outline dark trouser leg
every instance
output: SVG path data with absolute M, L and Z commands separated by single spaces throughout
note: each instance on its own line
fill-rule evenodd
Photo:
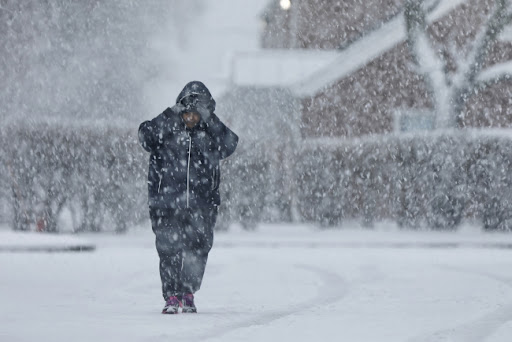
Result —
M 183 266 L 181 274 L 182 289 L 182 293 L 194 293 L 200 289 L 208 258 L 208 254 L 212 247 L 213 243 L 213 232 L 217 216 L 217 208 L 212 209 L 194 210 L 188 213 L 189 218 L 187 224 L 184 229 L 184 234 L 183 239 L 184 243 L 183 260 Z
M 162 293 L 165 301 L 171 296 L 176 296 L 181 295 L 181 276 L 183 244 L 182 240 L 184 224 L 182 212 L 175 210 L 150 210 L 150 214 L 152 223 L 152 228 L 155 234 L 156 240 L 155 244 L 159 256 L 160 262 L 159 266 L 162 285 Z

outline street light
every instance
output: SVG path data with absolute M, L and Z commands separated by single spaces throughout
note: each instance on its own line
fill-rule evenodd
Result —
M 280 0 L 280 5 L 283 10 L 286 10 L 290 9 L 291 5 L 291 0 Z

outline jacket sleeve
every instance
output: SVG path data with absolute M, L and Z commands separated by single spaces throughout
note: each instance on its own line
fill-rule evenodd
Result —
M 151 125 L 151 121 L 146 121 L 142 123 L 141 123 L 139 127 L 138 133 L 138 137 L 140 145 L 148 152 L 150 152 L 156 148 L 157 142 L 157 138 L 155 134 L 155 130 L 153 126 Z
M 228 158 L 235 150 L 237 146 L 239 140 L 238 136 L 225 125 L 224 125 L 216 115 L 212 113 L 208 121 L 208 130 L 216 143 L 218 150 L 220 154 L 220 159 Z
M 148 152 L 152 152 L 158 148 L 162 142 L 165 127 L 164 126 L 164 112 L 156 117 L 152 120 L 141 123 L 139 127 L 138 133 L 138 137 L 140 145 Z

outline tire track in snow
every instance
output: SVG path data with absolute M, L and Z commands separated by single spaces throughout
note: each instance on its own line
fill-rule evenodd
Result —
M 293 267 L 306 270 L 312 273 L 317 277 L 322 280 L 322 285 L 318 291 L 318 295 L 311 299 L 301 303 L 296 304 L 286 309 L 268 311 L 258 315 L 239 322 L 220 327 L 207 333 L 197 337 L 200 339 L 208 339 L 217 338 L 236 330 L 256 326 L 263 326 L 277 320 L 300 312 L 307 308 L 310 310 L 315 307 L 323 306 L 341 300 L 348 292 L 346 283 L 343 278 L 336 274 L 314 266 L 300 264 Z M 340 286 L 332 286 L 332 284 L 340 284 Z
M 238 320 L 228 323 L 221 323 L 216 327 L 197 335 L 191 334 L 186 337 L 192 341 L 203 341 L 220 337 L 234 331 L 255 326 L 263 326 L 285 317 L 293 315 L 302 311 L 306 308 L 309 310 L 326 305 L 331 304 L 342 299 L 348 292 L 346 281 L 340 276 L 336 274 L 314 266 L 298 264 L 293 268 L 309 271 L 322 281 L 322 285 L 318 288 L 318 295 L 311 299 L 291 306 L 284 309 L 265 311 L 242 320 Z M 147 339 L 150 341 L 162 340 L 163 336 Z M 229 315 L 226 319 L 231 320 L 233 316 Z M 332 286 L 332 284 L 339 284 L 339 286 Z
M 448 328 L 436 331 L 428 334 L 415 337 L 408 340 L 408 342 L 432 342 L 436 341 L 441 342 L 480 342 L 484 341 L 494 333 L 502 326 L 508 322 L 512 321 L 512 301 L 505 304 L 498 309 L 491 312 L 475 320 L 457 326 L 452 328 Z M 512 288 L 512 278 L 498 276 L 487 272 L 477 271 L 459 267 L 445 266 L 438 266 L 441 268 L 457 272 L 481 276 L 489 278 Z

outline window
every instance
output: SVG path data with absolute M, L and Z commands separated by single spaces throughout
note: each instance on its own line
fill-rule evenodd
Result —
M 395 112 L 395 132 L 409 132 L 431 130 L 435 129 L 435 117 L 433 112 L 429 110 L 402 109 Z

